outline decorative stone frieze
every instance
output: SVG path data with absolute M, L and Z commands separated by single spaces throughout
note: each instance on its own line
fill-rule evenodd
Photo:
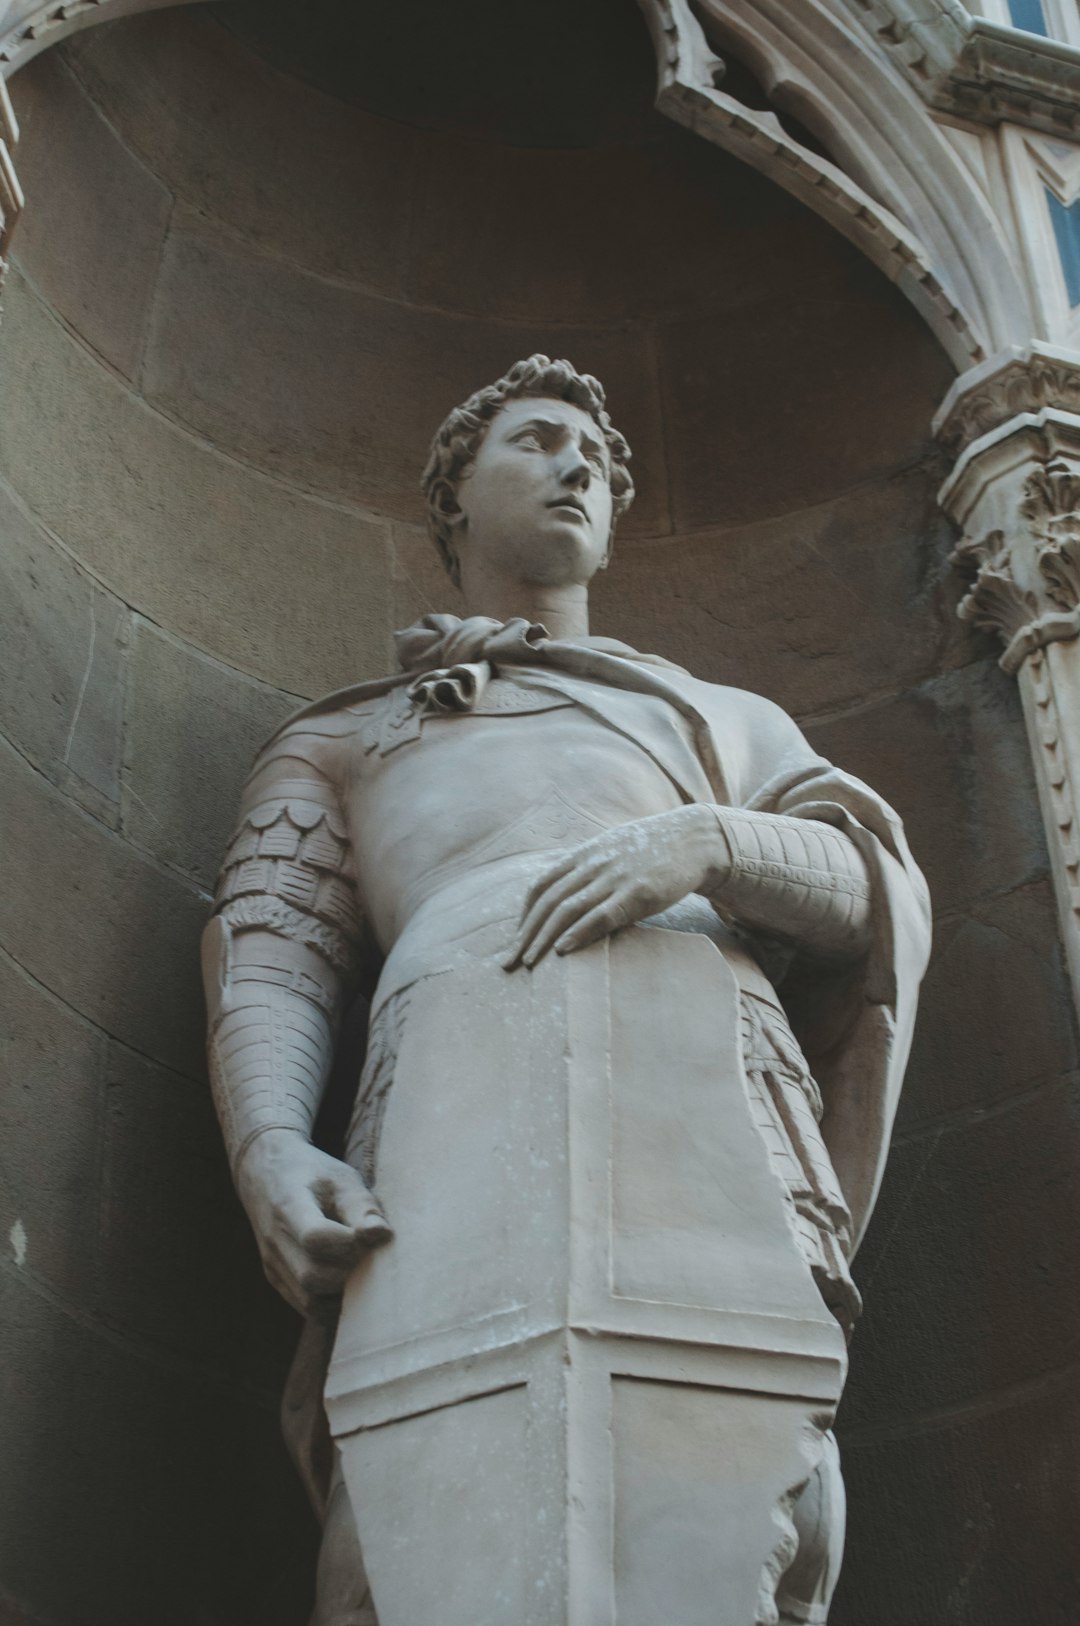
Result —
M 1021 414 L 1035 414 L 1049 407 L 1080 415 L 1080 354 L 1035 341 L 1027 348 L 1015 347 L 962 377 L 951 392 L 934 423 L 938 440 L 956 458 L 972 443 Z
M 1080 356 L 1035 346 L 997 359 L 954 387 L 936 424 L 940 440 L 958 456 L 955 469 L 941 490 L 942 505 L 964 533 L 953 558 L 972 578 L 958 609 L 960 617 L 998 634 L 1004 645 L 1000 665 L 1018 677 L 1058 900 L 1061 926 L 1075 991 L 1080 1000 L 1080 744 Z

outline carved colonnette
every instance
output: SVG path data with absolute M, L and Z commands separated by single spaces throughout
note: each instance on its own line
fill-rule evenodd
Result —
M 1019 681 L 1059 903 L 1059 915 L 1075 993 L 1080 1000 L 1080 832 L 1076 826 L 1080 795 L 1080 356 L 1037 343 L 1025 351 L 1016 350 L 957 382 L 935 425 L 941 440 L 958 457 L 955 469 L 941 490 L 941 503 L 964 533 L 953 558 L 971 579 L 958 611 L 962 619 L 997 633 L 1005 645 L 999 663 Z
M 0 289 L 3 284 L 12 234 L 25 201 L 13 164 L 12 152 L 18 140 L 18 126 L 4 83 L 0 78 Z

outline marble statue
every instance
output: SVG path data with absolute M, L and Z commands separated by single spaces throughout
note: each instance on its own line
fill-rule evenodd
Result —
M 325 1525 L 314 1622 L 323 1626 L 517 1626 L 756 1626 L 825 1623 L 843 1546 L 844 1496 L 832 1426 L 860 1301 L 849 1266 L 877 1194 L 928 948 L 928 897 L 896 816 L 869 788 L 816 755 L 786 713 L 757 695 L 701 682 L 670 662 L 589 633 L 586 595 L 633 493 L 626 442 L 611 424 L 597 380 L 537 354 L 452 412 L 436 436 L 424 479 L 433 536 L 468 614 L 428 616 L 396 638 L 401 670 L 307 706 L 280 729 L 255 760 L 203 946 L 214 1092 L 235 1179 L 270 1281 L 307 1320 L 284 1404 L 286 1435 Z M 341 1158 L 311 1140 L 344 1012 L 361 992 L 371 1001 L 366 1054 Z

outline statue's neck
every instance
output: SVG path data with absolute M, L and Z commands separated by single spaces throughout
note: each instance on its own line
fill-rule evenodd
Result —
M 467 616 L 480 615 L 504 622 L 516 617 L 544 625 L 552 639 L 578 641 L 589 637 L 588 591 L 585 585 L 545 586 L 526 582 L 470 581 L 466 575 L 463 586 Z

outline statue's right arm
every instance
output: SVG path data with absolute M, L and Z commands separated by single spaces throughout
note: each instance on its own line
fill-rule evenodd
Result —
M 245 790 L 238 825 L 224 858 L 212 916 L 203 938 L 203 970 L 209 1017 L 209 1057 L 212 1086 L 235 1184 L 255 1231 L 267 1277 L 301 1313 L 314 1314 L 336 1294 L 365 1246 L 386 1239 L 390 1232 L 377 1204 L 356 1172 L 311 1144 L 312 1129 L 330 1071 L 342 1011 L 356 984 L 362 953 L 363 931 L 345 823 L 333 779 L 319 764 L 319 741 L 285 738 L 261 756 Z

